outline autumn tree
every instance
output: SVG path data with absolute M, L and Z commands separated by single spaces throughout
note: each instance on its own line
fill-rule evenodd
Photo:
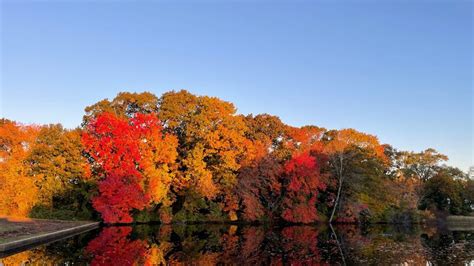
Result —
M 316 126 L 304 126 L 299 128 L 295 127 L 289 127 L 287 131 L 287 137 L 285 141 L 286 148 L 290 150 L 293 154 L 296 151 L 304 152 L 313 150 L 314 151 L 322 151 L 322 138 L 327 130 Z
M 422 181 L 426 181 L 435 175 L 441 163 L 448 160 L 447 156 L 438 152 L 434 149 L 430 148 L 418 153 L 416 152 L 410 152 L 402 151 L 397 154 L 397 167 L 405 177 L 413 178 L 417 178 Z
M 281 121 L 278 117 L 267 114 L 260 114 L 255 116 L 251 115 L 244 117 L 244 121 L 248 129 L 245 134 L 246 138 L 250 141 L 252 147 L 253 155 L 246 155 L 252 160 L 257 160 L 271 153 L 273 157 L 279 160 L 287 158 L 290 155 L 284 150 L 284 141 L 288 133 L 289 127 Z
M 272 220 L 279 217 L 278 211 L 282 198 L 281 187 L 282 163 L 288 155 L 284 149 L 283 142 L 285 138 L 288 127 L 278 117 L 266 114 L 260 114 L 255 116 L 251 115 L 243 117 L 248 129 L 245 134 L 247 141 L 245 155 L 241 167 L 238 172 L 238 183 L 235 189 L 235 194 L 239 195 L 241 219 L 248 221 L 268 220 Z
M 246 139 L 244 135 L 247 129 L 242 117 L 235 115 L 236 109 L 232 104 L 213 97 L 196 96 L 184 90 L 177 92 L 172 91 L 164 94 L 159 101 L 159 109 L 158 116 L 163 121 L 166 130 L 177 136 L 179 141 L 178 156 L 179 167 L 181 174 L 174 185 L 178 191 L 193 189 L 210 201 L 220 197 L 223 207 L 232 219 L 236 218 L 235 210 L 236 206 L 235 199 L 230 192 L 237 183 L 237 172 L 241 165 L 245 150 Z
M 26 217 L 29 213 L 31 209 L 36 203 L 38 190 L 35 184 L 35 178 L 28 175 L 29 169 L 25 159 L 30 155 L 32 145 L 35 140 L 39 129 L 35 126 L 27 126 L 5 119 L 0 119 L 0 192 L 0 215 L 22 216 Z
M 140 113 L 144 114 L 155 113 L 157 112 L 158 104 L 158 98 L 153 94 L 149 92 L 136 93 L 124 92 L 120 92 L 112 101 L 105 99 L 85 108 L 86 113 L 83 118 L 83 125 L 85 125 L 93 118 L 100 114 L 105 112 L 114 114 L 119 117 L 125 117 L 132 118 L 135 114 Z
M 273 220 L 278 218 L 278 213 L 282 199 L 282 175 L 283 171 L 282 166 L 273 156 L 267 156 L 257 161 L 255 164 L 242 167 L 239 171 L 238 185 L 236 187 L 236 193 L 241 200 L 241 206 L 240 211 L 242 215 L 241 219 L 248 221 Z
M 81 141 L 81 134 L 79 130 L 65 130 L 60 124 L 55 125 L 50 125 L 41 127 L 38 136 L 32 146 L 31 152 L 26 160 L 30 166 L 29 174 L 33 176 L 37 179 L 36 184 L 40 191 L 39 196 L 40 203 L 52 209 L 54 197 L 64 197 L 65 193 L 70 191 L 78 186 L 86 177 L 87 162 L 82 155 L 83 147 Z
M 137 114 L 132 118 L 122 118 L 110 113 L 102 113 L 90 121 L 82 138 L 85 148 L 93 167 L 93 174 L 99 178 L 99 195 L 93 199 L 94 208 L 100 212 L 105 221 L 111 223 L 120 222 L 127 223 L 133 221 L 129 211 L 144 209 L 150 202 L 161 203 L 165 200 L 173 175 L 170 169 L 176 156 L 175 151 L 176 140 L 173 136 L 163 135 L 161 131 L 161 125 L 155 114 Z
M 285 195 L 282 204 L 282 218 L 288 222 L 305 223 L 309 223 L 318 221 L 318 217 L 316 207 L 317 199 L 319 190 L 323 190 L 326 188 L 326 184 L 321 180 L 319 165 L 315 157 L 312 156 L 307 152 L 300 154 L 296 154 L 284 165 L 285 191 Z
M 362 133 L 352 129 L 344 129 L 339 131 L 335 130 L 326 132 L 322 139 L 325 143 L 325 152 L 329 155 L 330 161 L 329 159 L 333 173 L 337 180 L 337 190 L 336 195 L 329 220 L 329 222 L 332 222 L 340 201 L 341 193 L 346 179 L 350 174 L 350 169 L 348 168 L 348 164 L 354 156 L 353 149 L 363 149 L 368 151 L 373 156 L 383 159 L 385 158 L 384 150 L 384 146 L 380 144 L 377 138 L 371 135 Z

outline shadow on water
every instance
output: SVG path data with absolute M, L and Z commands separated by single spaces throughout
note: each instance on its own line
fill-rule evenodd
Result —
M 198 225 L 147 225 L 107 227 L 9 256 L 0 260 L 5 265 L 16 265 L 25 263 L 70 264 L 128 265 L 134 263 L 139 265 L 176 264 L 210 265 L 219 264 L 272 265 L 318 265 L 322 264 L 341 265 L 387 265 L 407 263 L 411 265 L 424 265 L 428 262 L 437 265 L 462 265 L 474 261 L 474 231 L 461 232 L 435 228 L 401 227 L 377 225 L 363 228 L 354 226 L 300 226 L 278 227 L 196 224 Z

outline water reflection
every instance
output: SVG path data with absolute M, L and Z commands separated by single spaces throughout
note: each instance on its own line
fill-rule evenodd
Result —
M 388 265 L 397 264 L 424 265 L 428 262 L 438 265 L 462 265 L 474 261 L 474 231 L 456 232 L 434 228 L 401 228 L 385 226 L 375 226 L 364 228 L 352 226 L 341 226 L 333 229 L 325 226 L 305 226 L 273 227 L 200 224 L 194 225 L 152 226 L 148 225 L 108 227 L 13 255 L 0 260 L 4 265 L 35 264 L 49 264 L 131 265 L 187 264 L 200 265 L 231 264 L 262 265 L 306 265 L 336 264 L 359 265 Z

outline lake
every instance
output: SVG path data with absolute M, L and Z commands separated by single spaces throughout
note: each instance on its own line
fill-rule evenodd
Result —
M 146 225 L 105 227 L 63 240 L 40 246 L 0 259 L 4 265 L 16 265 L 24 263 L 65 264 L 81 264 L 126 265 L 135 263 L 140 265 L 173 264 L 213 265 L 218 264 L 273 265 L 389 265 L 399 264 L 410 265 L 426 265 L 430 263 L 436 265 L 474 265 L 474 231 L 455 231 L 433 227 L 402 227 L 378 225 L 369 227 L 345 226 L 329 227 L 325 225 L 317 226 L 299 226 L 277 227 L 199 224 L 197 225 Z

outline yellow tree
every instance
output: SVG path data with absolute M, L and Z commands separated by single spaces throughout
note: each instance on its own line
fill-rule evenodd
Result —
M 27 161 L 30 166 L 30 175 L 35 176 L 37 185 L 40 190 L 39 199 L 44 206 L 52 208 L 54 196 L 63 194 L 84 178 L 87 161 L 82 155 L 83 147 L 81 141 L 81 134 L 79 130 L 65 130 L 60 124 L 44 126 L 40 130 L 38 136 L 32 146 L 31 152 L 27 158 Z
M 146 115 L 138 114 L 134 116 L 137 129 L 142 131 L 139 147 L 140 151 L 140 167 L 144 176 L 144 183 L 145 191 L 149 194 L 152 204 L 161 204 L 160 213 L 160 220 L 165 223 L 171 222 L 171 214 L 169 208 L 174 201 L 169 194 L 172 182 L 175 178 L 178 140 L 174 135 L 163 133 L 161 124 L 155 116 L 151 117 L 154 114 Z
M 37 190 L 34 178 L 27 175 L 27 165 L 25 165 L 25 161 L 31 150 L 31 146 L 35 139 L 38 133 L 38 128 L 34 126 L 25 126 L 2 118 L 0 121 L 0 192 L 0 215 L 19 216 L 26 217 L 33 206 L 34 206 L 37 200 Z
M 196 96 L 186 91 L 182 91 L 165 93 L 160 99 L 158 116 L 164 123 L 167 130 L 175 134 L 179 141 L 179 155 L 178 159 L 183 175 L 177 179 L 178 185 L 184 188 L 196 187 L 206 199 L 213 199 L 219 194 L 223 196 L 225 204 L 224 209 L 228 211 L 230 217 L 235 217 L 236 200 L 229 191 L 234 187 L 237 181 L 237 171 L 240 167 L 244 156 L 246 140 L 245 135 L 247 128 L 242 117 L 236 115 L 236 109 L 232 104 L 213 97 L 201 96 Z

